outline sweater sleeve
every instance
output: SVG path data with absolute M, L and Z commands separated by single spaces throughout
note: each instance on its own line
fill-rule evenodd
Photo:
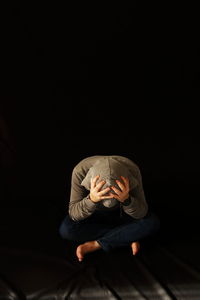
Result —
M 95 211 L 97 204 L 97 203 L 92 202 L 87 196 L 89 193 L 81 184 L 82 179 L 80 173 L 79 175 L 75 168 L 72 173 L 71 186 L 70 198 L 69 207 L 69 215 L 71 219 L 75 221 L 79 221 L 84 219 L 88 217 Z
M 124 212 L 136 219 L 138 219 L 142 218 L 147 214 L 148 210 L 148 205 L 146 201 L 143 186 L 142 181 L 142 177 L 139 169 L 138 168 L 137 173 L 138 185 L 132 190 L 129 192 L 131 201 L 129 205 L 123 207 Z

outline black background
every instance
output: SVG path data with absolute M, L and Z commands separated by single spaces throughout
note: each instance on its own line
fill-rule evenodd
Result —
M 33 228 L 37 228 L 42 236 L 49 227 L 50 221 L 54 231 L 64 215 L 69 198 L 71 174 L 73 167 L 83 158 L 93 155 L 124 155 L 136 162 L 141 170 L 147 201 L 160 216 L 167 233 L 171 235 L 173 226 L 177 227 L 180 234 L 191 224 L 192 231 L 199 213 L 199 111 L 197 107 L 199 98 L 199 53 L 198 36 L 199 20 L 194 14 L 195 7 L 192 12 L 173 7 L 139 7 L 135 4 L 131 7 L 103 7 L 85 6 L 69 7 L 49 4 L 45 7 L 17 6 L 4 9 L 1 42 L 1 68 L 2 78 L 0 122 L 2 144 L 1 159 L 1 203 L 2 221 L 1 230 L 5 236 L 4 244 L 8 242 L 7 236 L 13 232 L 26 234 Z M 42 225 L 38 220 L 41 213 Z M 56 216 L 52 222 L 54 212 Z

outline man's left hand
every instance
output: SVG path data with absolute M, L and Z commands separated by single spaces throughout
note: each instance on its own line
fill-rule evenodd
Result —
M 112 197 L 123 203 L 125 200 L 129 198 L 129 182 L 128 178 L 126 178 L 122 176 L 120 176 L 123 182 L 123 184 L 118 180 L 116 180 L 117 185 L 119 186 L 120 190 L 113 186 L 111 187 L 112 189 L 116 194 L 111 193 L 110 191 L 110 195 L 112 194 Z

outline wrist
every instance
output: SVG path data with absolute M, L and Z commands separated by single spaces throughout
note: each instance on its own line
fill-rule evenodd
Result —
M 96 203 L 96 201 L 92 198 L 90 194 L 86 197 L 94 203 Z
M 125 199 L 123 203 L 122 201 L 122 205 L 124 206 L 128 206 L 131 202 L 131 198 L 129 196 L 126 200 Z

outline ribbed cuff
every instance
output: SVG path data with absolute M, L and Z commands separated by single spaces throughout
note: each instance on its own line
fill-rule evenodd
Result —
M 123 202 L 122 203 L 123 206 L 127 206 L 131 204 L 131 198 L 130 197 L 128 198 Z
M 89 194 L 85 199 L 85 203 L 87 207 L 89 210 L 93 210 L 97 205 L 97 203 L 95 203 L 90 199 Z

